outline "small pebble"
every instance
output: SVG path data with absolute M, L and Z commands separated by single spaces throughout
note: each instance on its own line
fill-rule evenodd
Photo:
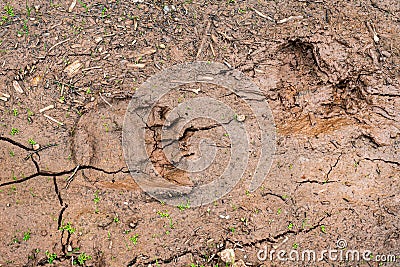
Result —
M 391 56 L 391 54 L 390 53 L 386 51 L 382 51 L 382 53 L 381 51 L 382 55 L 388 58 L 392 57 Z
M 161 44 L 158 46 L 162 49 L 165 49 L 166 48 L 165 44 Z
M 220 252 L 220 256 L 221 260 L 225 262 L 226 263 L 234 263 L 235 259 L 235 253 L 233 249 L 226 249 Z
M 34 150 L 38 150 L 40 147 L 40 145 L 38 144 L 34 144 L 33 147 Z
M 170 12 L 170 8 L 166 5 L 166 7 L 165 5 L 163 9 L 165 14 L 169 13 Z
M 237 120 L 238 122 L 242 122 L 245 121 L 246 117 L 245 115 L 237 115 Z
M 228 219 L 231 217 L 228 215 L 224 215 L 223 214 L 219 215 L 220 218 L 224 219 Z
M 67 250 L 68 252 L 72 252 L 72 246 L 70 245 L 68 245 Z

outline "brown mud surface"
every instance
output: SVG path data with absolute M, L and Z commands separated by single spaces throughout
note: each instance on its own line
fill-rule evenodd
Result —
M 0 266 L 170 266 L 225 266 L 221 252 L 228 248 L 234 249 L 237 266 L 397 266 L 400 262 L 400 2 L 396 0 L 366 1 L 116 1 L 103 2 L 75 1 L 28 1 L 2 1 L 0 11 L 0 150 Z M 121 139 L 124 116 L 131 97 L 147 78 L 173 65 L 197 60 L 219 62 L 245 73 L 264 93 L 272 110 L 277 130 L 277 146 L 272 167 L 262 187 L 249 193 L 241 182 L 227 195 L 211 204 L 196 208 L 174 207 L 163 204 L 144 193 L 133 180 L 124 161 Z M 180 144 L 187 157 L 198 157 L 197 143 L 203 138 L 211 138 L 219 148 L 216 161 L 204 175 L 192 180 L 173 168 L 158 149 L 156 131 L 147 135 L 150 159 L 167 179 L 185 185 L 210 181 L 225 165 L 229 156 L 229 140 L 222 128 L 209 121 L 192 121 L 184 133 Z M 346 250 L 372 250 L 371 261 L 348 262 L 332 260 L 283 262 L 276 259 L 263 261 L 256 257 L 260 248 L 305 251 L 335 249 L 339 239 L 347 241 Z M 153 127 L 168 111 L 170 106 L 203 95 L 209 95 L 231 104 L 246 114 L 246 106 L 236 96 L 227 94 L 223 89 L 192 84 L 172 92 L 163 99 L 154 111 Z M 395 263 L 377 259 L 379 255 L 398 255 Z M 258 156 L 256 141 L 250 151 L 254 157 Z M 253 128 L 252 117 L 247 116 L 246 127 Z M 250 164 L 244 175 L 249 177 L 254 166 Z M 34 151 L 32 143 L 38 143 L 41 149 Z M 39 111 L 51 105 L 50 110 Z

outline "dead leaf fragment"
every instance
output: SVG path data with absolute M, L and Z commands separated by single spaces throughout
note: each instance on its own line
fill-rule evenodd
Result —
M 300 16 L 291 16 L 287 18 L 285 18 L 276 22 L 278 24 L 286 23 L 287 22 L 298 19 L 303 19 L 303 16 L 299 15 Z
M 136 64 L 129 63 L 128 62 L 127 67 L 132 68 L 143 68 L 147 65 L 143 64 L 140 64 L 142 63 Z
M 77 74 L 80 69 L 83 65 L 78 59 L 71 64 L 67 66 L 64 70 L 64 72 L 66 72 L 68 77 L 72 77 Z
M 219 257 L 220 255 L 221 260 L 226 263 L 234 263 L 235 261 L 235 253 L 233 249 L 226 249 L 222 251 L 221 250 Z
M 32 86 L 39 86 L 37 85 L 41 82 L 42 78 L 39 76 L 35 76 L 37 77 L 32 78 L 31 83 Z
M 73 0 L 70 5 L 70 6 L 68 10 L 68 12 L 72 12 L 75 6 L 76 6 L 76 2 L 78 1 L 74 0 Z
M 23 90 L 17 81 L 14 80 L 13 82 L 13 86 L 14 88 L 17 92 L 22 94 L 23 92 Z

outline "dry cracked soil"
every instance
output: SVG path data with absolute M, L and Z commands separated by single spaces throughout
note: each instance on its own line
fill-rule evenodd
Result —
M 0 266 L 313 266 L 398 266 L 400 259 L 400 25 L 400 2 L 396 0 L 357 0 L 211 1 L 196 0 L 168 1 L 45 1 L 41 0 L 11 1 L 2 0 L 0 11 L 0 179 Z M 250 193 L 241 182 L 227 195 L 207 205 L 192 208 L 188 202 L 176 207 L 158 201 L 141 190 L 129 173 L 121 143 L 124 117 L 130 100 L 148 78 L 174 65 L 193 61 L 220 62 L 228 68 L 241 71 L 260 88 L 271 109 L 276 124 L 276 147 L 271 168 L 262 186 Z M 231 105 L 247 116 L 244 122 L 250 130 L 257 126 L 242 99 L 223 88 L 194 83 L 177 88 L 164 97 L 153 110 L 145 140 L 153 167 L 165 178 L 180 186 L 212 181 L 227 164 L 230 154 L 230 140 L 223 128 L 211 121 L 195 120 L 188 124 L 179 141 L 183 157 L 194 158 L 199 156 L 198 143 L 202 138 L 212 139 L 217 149 L 215 161 L 208 170 L 192 179 L 171 164 L 161 150 L 158 132 L 165 116 L 181 103 L 200 96 L 214 97 Z M 279 250 L 295 255 L 311 249 L 324 257 L 282 261 L 277 256 Z M 353 250 L 372 252 L 359 260 L 338 258 Z M 249 152 L 252 158 L 259 156 L 256 128 Z M 235 262 L 225 263 L 227 249 L 234 249 Z M 243 175 L 251 177 L 254 166 L 250 164 Z M 323 251 L 337 249 L 336 259 Z

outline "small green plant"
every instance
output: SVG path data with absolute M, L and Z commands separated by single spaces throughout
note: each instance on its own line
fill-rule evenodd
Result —
M 165 218 L 169 218 L 170 216 L 167 210 L 164 211 L 166 212 L 158 211 L 157 213 L 160 217 Z
M 19 129 L 12 127 L 10 134 L 13 136 L 14 136 L 19 133 Z
M 295 225 L 291 222 L 290 224 L 289 222 L 288 229 L 291 230 L 294 226 Z
M 321 225 L 320 228 L 322 233 L 326 234 L 327 230 L 326 231 L 326 226 L 325 225 Z
M 32 123 L 32 119 L 30 118 L 35 114 L 29 109 L 27 109 L 27 119 L 29 123 Z
M 282 213 L 282 209 L 280 208 L 278 208 L 277 213 L 277 215 L 280 215 Z
M 103 125 L 105 129 L 106 132 L 109 132 L 110 128 L 108 124 L 106 123 L 103 124 Z
M 28 20 L 24 20 L 23 23 L 23 30 L 26 35 L 30 34 L 29 33 L 29 29 L 27 24 L 28 22 Z
M 4 24 L 9 20 L 8 16 L 4 16 L 4 15 L 1 17 L 0 26 Z
M 4 8 L 6 12 L 8 15 L 8 16 L 13 17 L 15 16 L 14 10 L 12 6 L 8 5 L 7 4 Z
M 45 253 L 45 254 L 47 257 L 48 262 L 49 264 L 53 264 L 54 260 L 57 258 L 57 254 L 53 253 L 50 253 L 47 249 Z
M 24 241 L 28 241 L 31 237 L 31 231 L 29 230 L 23 233 L 23 239 Z
M 135 245 L 136 245 L 138 240 L 139 235 L 137 234 L 134 235 L 128 239 L 134 244 Z
M 18 115 L 18 111 L 15 107 L 12 111 L 14 116 L 17 117 Z
M 174 229 L 174 224 L 171 218 L 169 218 L 169 225 L 170 229 Z
M 109 15 L 106 15 L 107 11 L 107 8 L 105 7 L 104 6 L 101 12 L 101 18 L 109 17 Z
M 12 240 L 12 243 L 18 244 L 21 242 L 19 240 L 15 235 Z
M 177 207 L 178 209 L 182 211 L 186 209 L 189 209 L 190 207 L 190 203 L 188 199 L 186 203 L 187 204 L 179 204 Z
M 28 140 L 28 143 L 32 145 L 36 145 L 38 143 L 31 138 Z
M 113 220 L 115 223 L 119 223 L 119 219 L 117 215 L 116 218 L 115 216 Z
M 92 258 L 91 256 L 86 254 L 87 253 L 81 253 L 77 258 L 77 260 L 74 260 L 74 264 L 77 264 L 82 266 L 85 265 L 86 261 L 91 260 Z
M 15 152 L 11 150 L 10 149 L 9 154 L 12 158 L 13 157 L 15 156 Z
M 235 233 L 235 227 L 231 226 L 233 227 L 230 227 L 229 229 L 231 233 Z
M 98 204 L 100 201 L 99 193 L 97 190 L 94 194 L 93 202 L 96 204 Z
M 359 165 L 359 160 L 358 163 L 355 159 L 354 163 L 354 167 L 357 168 Z
M 292 246 L 293 249 L 296 249 L 300 246 L 296 243 L 294 243 Z
M 78 2 L 84 9 L 85 7 L 85 11 L 87 14 L 89 10 L 89 6 L 88 8 L 87 4 L 84 3 L 80 0 L 78 0 Z
M 86 90 L 86 94 L 91 94 L 92 93 L 90 88 L 89 88 Z
M 31 11 L 34 9 L 28 5 L 28 1 L 26 1 L 26 7 L 27 13 L 27 17 L 30 17 L 31 13 Z
M 74 229 L 69 221 L 66 225 L 62 225 L 59 229 L 60 231 L 64 231 L 64 230 L 70 233 L 71 234 L 72 234 L 76 231 L 75 227 Z

